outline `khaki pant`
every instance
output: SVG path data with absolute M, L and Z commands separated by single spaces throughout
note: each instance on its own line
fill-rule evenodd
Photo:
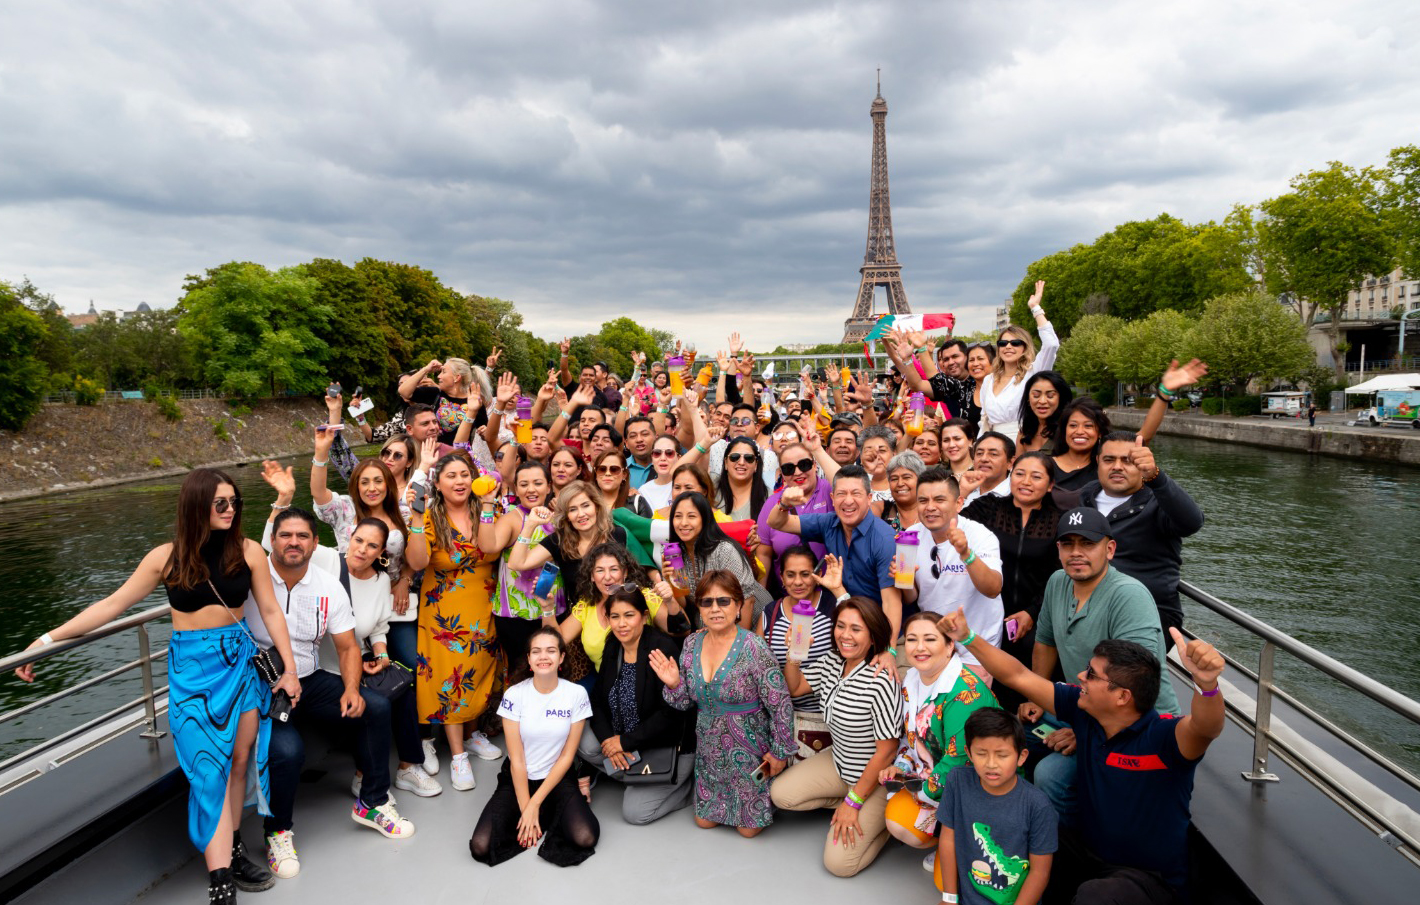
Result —
M 787 769 L 775 779 L 771 788 L 771 797 L 774 804 L 783 810 L 802 811 L 836 808 L 842 803 L 850 788 L 838 775 L 829 748 Z M 852 844 L 834 843 L 831 828 L 825 840 L 823 858 L 824 867 L 835 876 L 852 877 L 871 864 L 888 840 L 885 816 L 887 797 L 885 789 L 877 785 L 859 812 L 859 825 L 864 835 Z

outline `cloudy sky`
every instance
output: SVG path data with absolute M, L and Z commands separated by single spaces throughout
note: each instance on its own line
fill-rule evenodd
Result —
M 855 296 L 865 239 L 875 68 L 882 66 L 896 238 L 914 311 L 956 311 L 965 330 L 985 328 L 1030 261 L 1131 220 L 1169 212 L 1190 221 L 1222 218 L 1234 201 L 1255 202 L 1284 191 L 1289 177 L 1332 160 L 1378 165 L 1392 146 L 1420 141 L 1420 7 L 1412 2 L 926 2 L 651 2 L 647 0 L 389 3 L 324 0 L 278 3 L 9 0 L 0 6 L 0 280 L 28 276 L 70 311 L 172 304 L 184 275 L 233 259 L 283 266 L 317 257 L 386 259 L 425 265 L 458 290 L 513 299 L 540 336 L 582 332 L 623 313 L 714 349 L 735 328 L 757 349 L 785 341 L 837 341 Z

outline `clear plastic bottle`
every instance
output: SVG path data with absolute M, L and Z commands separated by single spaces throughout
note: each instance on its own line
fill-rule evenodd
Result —
M 894 569 L 895 580 L 894 585 L 897 589 L 909 589 L 913 587 L 915 576 L 911 569 L 917 563 L 917 550 L 919 543 L 918 535 L 911 531 L 904 531 L 896 534 L 896 545 Z
M 667 360 L 668 379 L 672 396 L 679 397 L 684 396 L 685 388 L 683 380 L 682 370 L 685 366 L 685 359 L 676 354 Z
M 792 606 L 788 646 L 788 659 L 801 663 L 808 657 L 812 644 L 812 625 L 816 610 L 814 603 L 808 600 L 799 600 Z
M 515 434 L 515 441 L 522 446 L 531 442 L 531 419 L 532 399 L 526 396 L 521 396 L 517 399 Z
M 915 437 L 923 433 L 925 414 L 925 396 L 919 392 L 912 392 L 909 398 L 904 425 L 906 435 Z
M 679 543 L 672 542 L 665 545 L 662 551 L 664 569 L 663 574 L 666 581 L 670 585 L 675 596 L 679 598 L 687 596 L 690 591 L 689 582 L 685 574 L 681 548 Z

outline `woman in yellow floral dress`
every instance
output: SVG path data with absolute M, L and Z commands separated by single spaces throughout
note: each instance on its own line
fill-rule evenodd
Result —
M 493 619 L 492 596 L 495 589 L 497 553 L 485 553 L 476 546 L 477 505 L 470 492 L 474 475 L 465 456 L 455 452 L 440 459 L 432 468 L 423 525 L 412 527 L 406 555 L 411 567 L 424 570 L 418 621 L 418 667 L 415 685 L 417 709 L 422 722 L 444 726 L 451 752 L 451 779 L 456 790 L 472 789 L 474 784 L 464 740 L 464 725 L 483 715 L 501 673 Z

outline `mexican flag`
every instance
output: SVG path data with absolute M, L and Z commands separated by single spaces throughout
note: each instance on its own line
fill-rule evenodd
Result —
M 929 332 L 946 331 L 950 333 L 954 326 L 954 315 L 950 313 L 932 313 L 934 314 L 882 315 L 864 339 L 864 353 L 872 367 L 872 357 L 871 348 L 874 341 L 885 341 L 890 331 L 894 329 Z

